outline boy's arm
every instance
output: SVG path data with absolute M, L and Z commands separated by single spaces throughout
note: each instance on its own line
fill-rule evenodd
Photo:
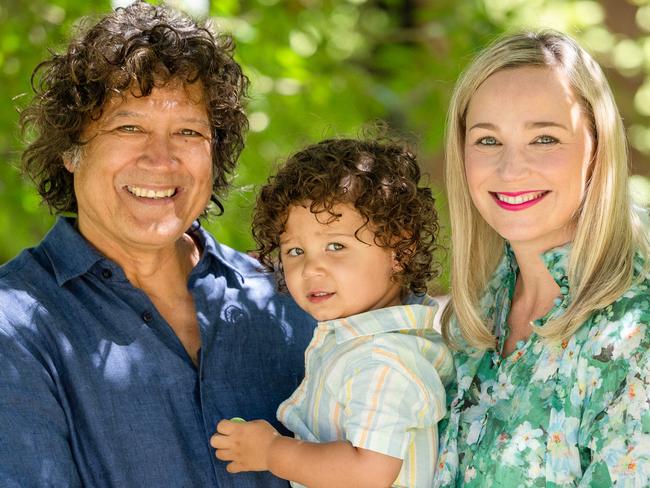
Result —
M 227 468 L 229 472 L 269 470 L 278 477 L 297 482 L 310 488 L 351 487 L 390 487 L 399 474 L 403 460 L 365 449 L 357 448 L 348 442 L 342 441 L 323 443 L 313 443 L 282 436 L 266 421 L 258 420 L 241 424 L 225 420 L 218 423 L 217 432 L 211 439 L 211 445 L 217 449 L 216 456 L 223 461 L 231 461 Z

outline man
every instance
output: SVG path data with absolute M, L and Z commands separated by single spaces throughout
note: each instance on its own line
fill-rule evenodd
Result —
M 240 103 L 247 83 L 232 55 L 231 39 L 216 36 L 175 11 L 138 2 L 104 17 L 60 55 L 55 55 L 37 68 L 36 97 L 22 115 L 23 126 L 37 135 L 23 155 L 23 169 L 35 182 L 44 201 L 56 212 L 76 215 L 60 219 L 39 246 L 25 251 L 0 269 L 0 486 L 228 487 L 271 487 L 287 485 L 267 473 L 228 474 L 207 443 L 219 420 L 232 417 L 263 418 L 275 423 L 276 406 L 293 392 L 303 376 L 303 353 L 314 325 L 287 297 L 276 294 L 271 280 L 259 273 L 257 262 L 216 242 L 198 223 L 211 199 L 217 206 L 239 155 L 247 122 Z

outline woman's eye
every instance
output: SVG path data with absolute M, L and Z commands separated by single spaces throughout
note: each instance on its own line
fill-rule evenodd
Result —
M 550 144 L 554 144 L 558 142 L 558 140 L 554 137 L 546 135 L 542 135 L 537 138 L 534 142 L 538 144 L 546 145 Z
M 481 138 L 477 140 L 476 144 L 478 145 L 487 146 L 494 146 L 499 145 L 499 143 L 495 137 L 491 136 L 487 136 Z
M 338 251 L 344 248 L 344 246 L 343 245 L 339 243 L 334 242 L 332 243 L 328 243 L 326 249 L 329 251 Z
M 300 248 L 296 248 L 298 247 L 294 248 L 290 248 L 286 253 L 288 256 L 298 256 L 303 254 L 305 252 Z

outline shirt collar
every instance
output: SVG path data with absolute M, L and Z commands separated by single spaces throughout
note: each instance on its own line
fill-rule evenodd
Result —
M 548 250 L 540 255 L 541 259 L 554 280 L 561 289 L 563 295 L 568 294 L 568 265 L 572 244 L 571 242 Z M 499 266 L 497 271 L 501 271 L 505 269 L 514 275 L 518 272 L 518 267 L 514 253 L 509 243 L 505 243 L 504 257 Z M 502 276 L 502 273 L 497 272 L 494 276 Z
M 86 273 L 99 261 L 104 261 L 109 266 L 120 268 L 97 250 L 80 234 L 75 225 L 75 217 L 59 217 L 54 226 L 46 236 L 42 244 L 44 251 L 52 265 L 58 285 L 62 286 L 67 282 Z M 256 271 L 249 261 L 243 268 L 233 261 L 235 252 L 219 244 L 210 234 L 195 223 L 189 231 L 199 242 L 203 250 L 197 269 L 208 266 L 209 261 L 208 257 L 212 257 L 226 267 L 232 270 L 241 276 L 245 275 L 248 267 L 252 272 Z
M 342 343 L 356 338 L 384 333 L 410 330 L 427 329 L 434 329 L 434 320 L 437 309 L 437 302 L 431 297 L 426 295 L 418 297 L 410 294 L 406 301 L 407 305 L 388 307 L 370 311 L 344 318 L 321 322 L 318 327 L 326 327 L 334 331 L 337 343 Z
M 58 285 L 63 286 L 66 282 L 87 272 L 92 266 L 104 257 L 88 243 L 75 227 L 75 219 L 70 217 L 59 217 L 53 228 L 48 233 L 44 239 L 42 247 L 51 263 Z

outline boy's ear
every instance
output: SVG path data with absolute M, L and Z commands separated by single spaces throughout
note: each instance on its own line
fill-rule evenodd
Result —
M 396 253 L 395 250 L 391 250 L 392 264 L 392 268 L 393 272 L 397 273 L 403 271 L 403 267 L 396 257 Z

